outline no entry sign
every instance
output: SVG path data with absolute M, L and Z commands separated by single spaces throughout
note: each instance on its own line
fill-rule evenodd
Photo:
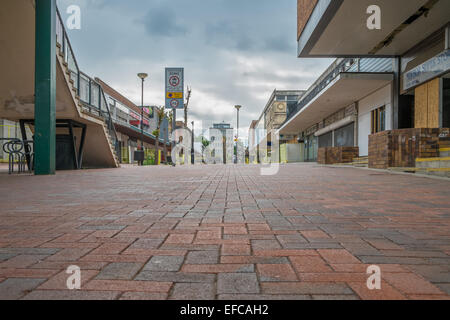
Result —
M 165 93 L 166 108 L 175 109 L 184 109 L 184 68 L 166 68 L 166 95 Z

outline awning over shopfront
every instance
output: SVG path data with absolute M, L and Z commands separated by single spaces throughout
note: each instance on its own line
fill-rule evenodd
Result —
M 348 106 L 365 97 L 377 90 L 389 84 L 393 79 L 393 75 L 388 73 L 341 73 L 324 89 L 304 107 L 289 119 L 279 130 L 279 134 L 284 135 L 297 134 L 303 131 L 337 111 Z
M 361 0 L 318 0 L 309 17 L 300 17 L 304 20 L 308 19 L 306 24 L 299 20 L 299 25 L 305 26 L 299 30 L 298 53 L 299 57 L 306 57 L 321 56 L 326 57 L 374 55 L 385 56 L 396 56 L 401 55 L 419 42 L 425 39 L 448 23 L 450 8 L 450 1 L 446 0 Z M 381 29 L 369 30 L 367 20 L 371 15 L 366 12 L 371 5 L 377 5 L 381 10 Z

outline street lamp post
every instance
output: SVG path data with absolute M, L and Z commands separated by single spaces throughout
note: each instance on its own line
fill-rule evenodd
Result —
M 142 81 L 141 92 L 141 141 L 140 156 L 139 160 L 141 167 L 143 164 L 145 156 L 144 149 L 144 131 L 143 127 L 144 115 L 144 82 L 148 75 L 147 73 L 139 73 L 138 76 Z
M 236 141 L 236 158 L 235 163 L 238 164 L 238 154 L 239 132 L 239 115 L 240 109 L 243 107 L 240 105 L 236 105 L 235 107 L 237 111 L 237 130 Z
M 194 121 L 191 122 L 192 126 L 192 133 L 191 150 L 191 164 L 195 164 L 195 159 L 194 142 L 195 137 L 194 130 Z

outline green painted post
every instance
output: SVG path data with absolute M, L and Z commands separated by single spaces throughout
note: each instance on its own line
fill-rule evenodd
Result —
M 35 175 L 50 175 L 55 174 L 56 142 L 56 26 L 56 0 L 36 0 L 36 32 L 35 39 L 36 43 L 35 60 L 35 158 Z

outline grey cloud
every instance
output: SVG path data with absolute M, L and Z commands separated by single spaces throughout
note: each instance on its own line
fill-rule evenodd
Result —
M 175 11 L 168 7 L 156 7 L 151 9 L 150 9 L 142 21 L 145 27 L 146 32 L 150 35 L 154 36 L 171 37 L 176 37 L 186 35 L 188 31 L 187 27 L 177 22 Z
M 145 104 L 164 105 L 164 67 L 185 66 L 186 84 L 193 88 L 193 97 L 190 105 L 189 120 L 207 120 L 214 122 L 226 121 L 234 124 L 236 120 L 235 104 L 243 105 L 240 115 L 243 129 L 260 115 L 275 86 L 279 89 L 306 89 L 332 61 L 325 59 L 297 59 L 295 50 L 296 42 L 296 1 L 252 0 L 132 0 L 79 0 L 82 10 L 82 29 L 68 31 L 75 54 L 82 70 L 90 75 L 100 77 L 132 100 L 139 103 L 140 97 L 140 84 L 136 74 L 140 72 L 148 72 L 151 76 L 146 83 Z M 74 0 L 57 0 L 64 17 L 65 8 Z
M 292 52 L 293 54 L 297 53 L 295 51 L 296 48 L 295 41 L 289 41 L 290 39 L 284 35 L 281 35 L 277 36 L 272 36 L 268 38 L 266 38 L 264 43 L 264 47 L 266 50 L 270 50 L 284 52 Z
M 210 23 L 205 26 L 205 42 L 210 45 L 230 49 L 237 49 L 241 51 L 246 51 L 250 50 L 255 49 L 256 45 L 252 39 L 247 33 L 248 29 L 239 22 L 235 21 L 220 21 L 218 22 Z
M 271 73 L 263 72 L 243 72 L 241 76 L 248 78 L 252 78 L 269 81 L 276 81 L 292 83 L 297 83 L 298 89 L 308 89 L 306 88 L 300 88 L 301 86 L 305 86 L 311 82 L 312 82 L 317 78 L 314 76 L 308 76 L 303 73 L 299 73 L 298 75 L 282 74 Z

